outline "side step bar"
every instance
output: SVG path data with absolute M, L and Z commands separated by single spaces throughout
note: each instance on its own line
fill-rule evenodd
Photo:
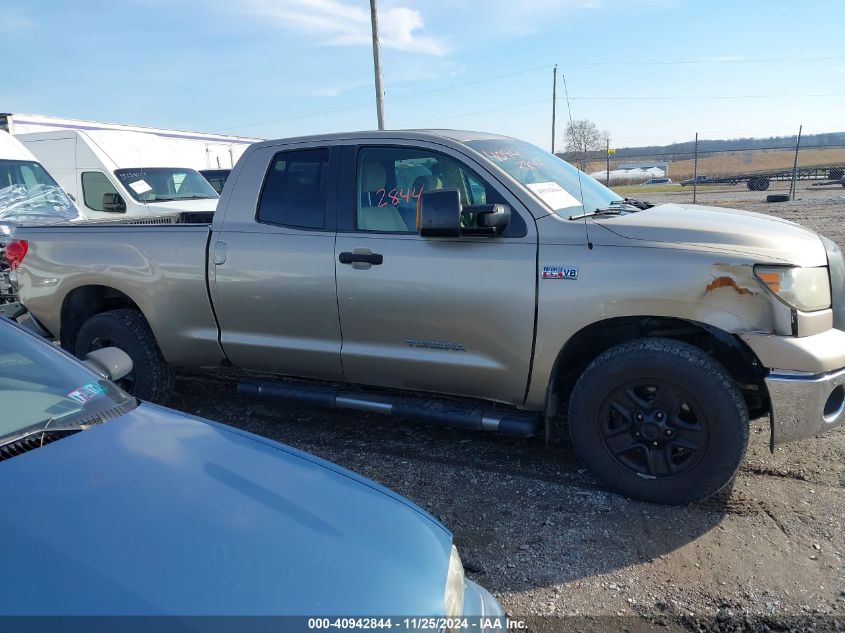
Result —
M 504 410 L 486 410 L 452 401 L 434 401 L 421 397 L 407 396 L 393 397 L 386 395 L 371 395 L 360 392 L 345 391 L 329 386 L 244 380 L 238 383 L 238 394 L 280 400 L 322 407 L 349 409 L 409 418 L 432 424 L 469 430 L 492 431 L 515 437 L 531 437 L 541 435 L 543 431 L 543 420 L 539 413 Z

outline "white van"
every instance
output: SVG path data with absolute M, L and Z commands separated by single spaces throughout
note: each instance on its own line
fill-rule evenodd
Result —
M 167 140 L 157 136 L 140 132 L 111 130 L 57 130 L 16 135 L 17 139 L 40 160 L 67 193 L 75 199 L 82 214 L 89 219 L 140 218 L 175 214 L 181 212 L 214 212 L 219 195 L 196 170 L 183 166 L 180 157 Z
M 261 140 L 256 138 L 130 125 L 39 115 L 16 113 L 0 113 L 0 130 L 4 130 L 15 136 L 61 130 L 78 130 L 87 131 L 104 130 L 138 132 L 158 137 L 166 142 L 175 153 L 176 165 L 196 169 L 208 179 L 216 191 L 220 192 L 227 176 L 239 158 L 250 145 Z

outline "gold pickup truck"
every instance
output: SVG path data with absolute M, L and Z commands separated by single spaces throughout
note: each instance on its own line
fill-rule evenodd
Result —
M 163 402 L 172 386 L 175 367 L 234 367 L 301 379 L 243 380 L 239 390 L 253 395 L 379 412 L 519 436 L 551 435 L 555 420 L 565 421 L 577 452 L 601 480 L 629 496 L 664 503 L 686 503 L 712 495 L 732 480 L 746 450 L 750 418 L 769 415 L 772 445 L 817 435 L 845 421 L 845 263 L 836 244 L 796 224 L 737 210 L 674 204 L 652 206 L 621 197 L 551 154 L 522 141 L 490 134 L 431 130 L 334 134 L 263 142 L 251 146 L 231 172 L 211 224 L 87 225 L 18 228 L 7 250 L 17 290 L 33 321 L 79 357 L 98 347 L 119 346 L 132 356 L 135 368 L 123 386 L 140 398 Z

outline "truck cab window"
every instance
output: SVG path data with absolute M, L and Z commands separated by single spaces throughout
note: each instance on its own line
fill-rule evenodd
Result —
M 410 148 L 364 148 L 359 152 L 357 179 L 357 229 L 363 231 L 416 233 L 416 202 L 423 192 L 449 188 L 458 189 L 464 206 L 480 205 L 504 201 L 477 174 L 450 157 L 426 150 Z M 462 219 L 462 223 L 466 228 L 475 226 L 474 214 L 469 210 Z
M 117 190 L 103 173 L 99 172 L 83 172 L 81 176 L 84 203 L 89 208 L 95 211 L 104 211 L 103 200 L 103 195 L 109 193 L 118 194 Z
M 312 149 L 281 152 L 274 157 L 262 190 L 257 217 L 258 222 L 307 229 L 325 229 L 326 186 L 329 161 L 329 150 L 325 148 Z

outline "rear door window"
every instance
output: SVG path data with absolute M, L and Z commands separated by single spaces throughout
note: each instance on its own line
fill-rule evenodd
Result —
M 326 227 L 326 208 L 327 178 L 330 152 L 328 147 L 280 152 L 274 157 L 265 180 L 258 207 L 257 218 L 258 222 L 302 229 L 321 230 Z

